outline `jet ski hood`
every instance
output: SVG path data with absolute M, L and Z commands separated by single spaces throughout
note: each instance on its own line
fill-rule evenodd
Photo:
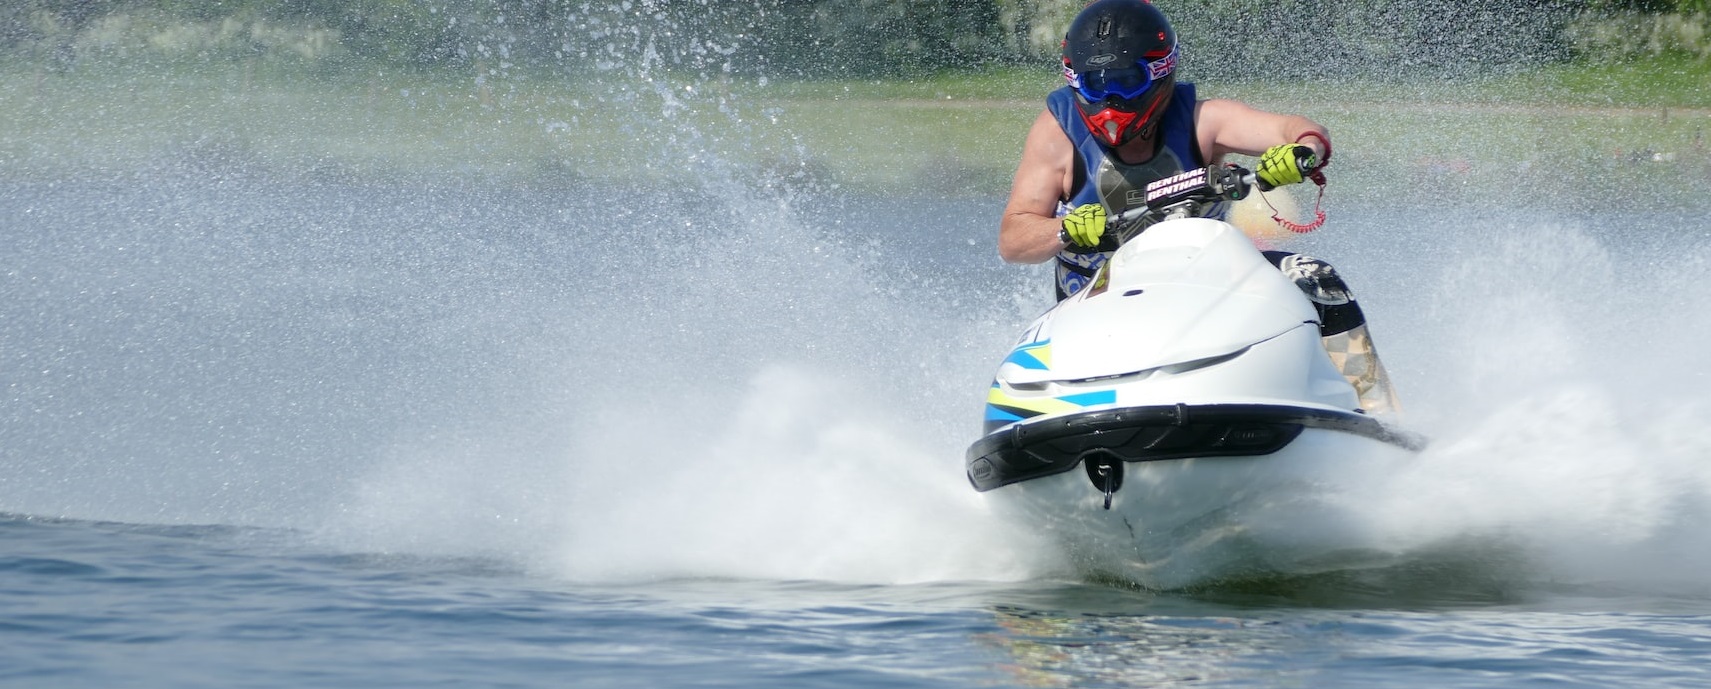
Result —
M 1310 303 L 1300 299 L 1280 299 L 1275 295 L 1298 293 L 1298 288 L 1255 249 L 1249 238 L 1229 225 L 1212 219 L 1184 218 L 1161 222 L 1121 246 L 1106 265 L 1106 275 L 1044 314 L 1000 368 L 999 377 L 1016 384 L 1089 380 L 1233 354 L 1318 318 Z

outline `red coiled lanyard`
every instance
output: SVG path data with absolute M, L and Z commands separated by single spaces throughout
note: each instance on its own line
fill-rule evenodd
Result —
M 1291 232 L 1302 234 L 1314 231 L 1324 224 L 1326 216 L 1321 206 L 1326 180 L 1322 171 L 1330 162 L 1332 149 L 1328 138 L 1316 131 L 1307 131 L 1296 139 L 1296 144 L 1310 137 L 1318 139 L 1322 144 L 1324 151 L 1320 164 L 1307 177 L 1318 186 L 1314 207 L 1315 220 L 1311 224 L 1302 225 L 1283 218 L 1280 212 L 1267 199 L 1267 205 L 1273 209 L 1272 219 L 1280 226 Z

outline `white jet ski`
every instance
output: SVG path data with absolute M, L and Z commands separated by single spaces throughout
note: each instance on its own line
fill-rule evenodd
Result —
M 1120 245 L 1095 280 L 1036 319 L 1002 363 L 988 395 L 985 435 L 967 449 L 967 476 L 995 507 L 1059 543 L 1080 574 L 1167 590 L 1235 579 L 1287 576 L 1384 564 L 1380 544 L 1368 543 L 1344 505 L 1365 479 L 1381 477 L 1421 449 L 1424 440 L 1363 412 L 1355 388 L 1334 365 L 1321 342 L 1317 311 L 1301 289 L 1272 264 L 1239 229 L 1218 220 L 1187 216 L 1199 204 L 1244 198 L 1257 183 L 1250 170 L 1214 165 L 1149 184 L 1146 203 L 1111 222 Z

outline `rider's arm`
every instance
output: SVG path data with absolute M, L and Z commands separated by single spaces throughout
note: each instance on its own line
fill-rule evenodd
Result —
M 1054 257 L 1065 245 L 1060 241 L 1061 220 L 1056 217 L 1058 200 L 1067 192 L 1074 155 L 1070 141 L 1049 112 L 1042 112 L 1030 129 L 1024 144 L 1021 159 L 1000 225 L 998 247 L 1001 259 L 1014 263 L 1040 263 Z
M 1196 115 L 1196 128 L 1203 155 L 1211 162 L 1219 161 L 1229 153 L 1257 156 L 1275 145 L 1298 142 L 1311 147 L 1320 159 L 1324 158 L 1329 139 L 1328 131 L 1321 125 L 1303 116 L 1262 111 L 1237 101 L 1225 99 L 1210 99 L 1199 103 Z M 1306 136 L 1309 132 L 1318 134 L 1323 140 L 1313 136 Z

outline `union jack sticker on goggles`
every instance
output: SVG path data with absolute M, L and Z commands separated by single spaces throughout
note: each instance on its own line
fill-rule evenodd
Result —
M 1088 101 L 1096 103 L 1111 97 L 1134 99 L 1147 92 L 1155 82 L 1173 73 L 1178 51 L 1173 47 L 1169 54 L 1147 63 L 1144 68 L 1140 66 L 1117 69 L 1107 69 L 1078 73 L 1066 65 L 1064 69 L 1064 74 L 1070 85 Z

